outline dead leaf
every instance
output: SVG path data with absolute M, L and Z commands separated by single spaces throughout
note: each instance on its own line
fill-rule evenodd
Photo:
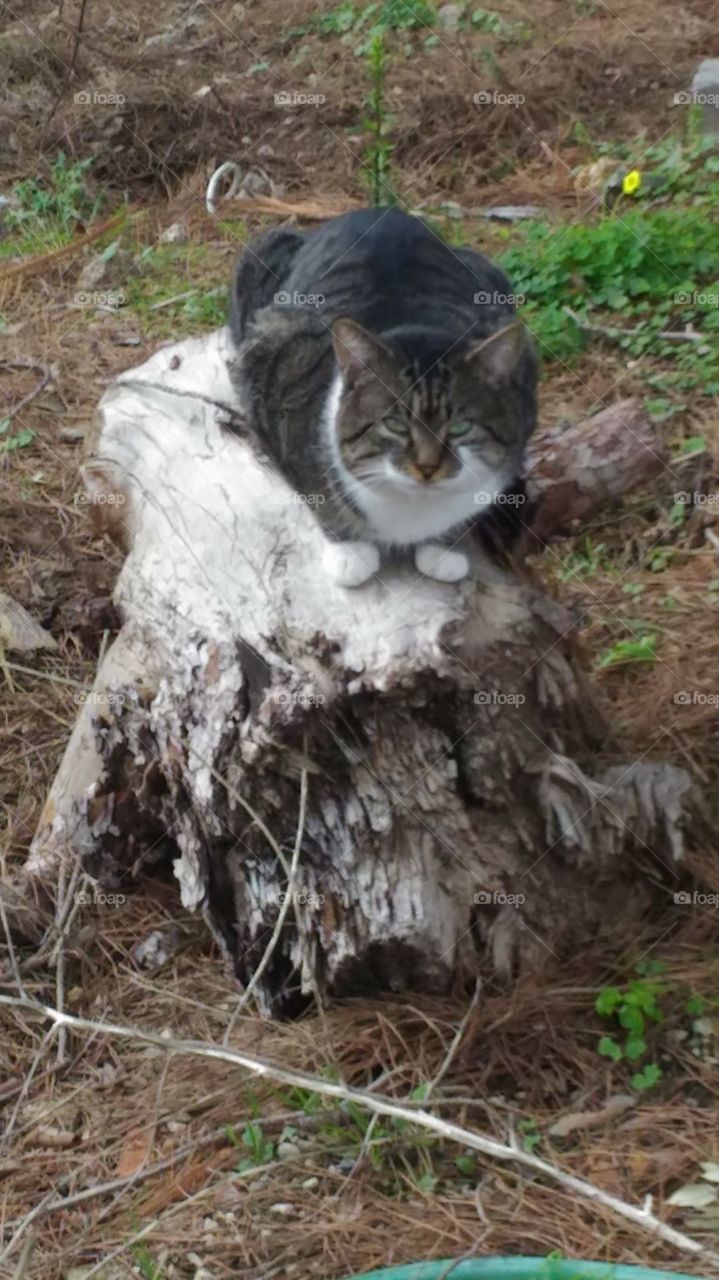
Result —
M 155 1125 L 130 1130 L 125 1138 L 115 1171 L 115 1177 L 130 1177 L 138 1171 L 146 1163 L 153 1145 L 155 1132 Z
M 611 1096 L 602 1108 L 592 1111 L 584 1111 L 571 1113 L 562 1117 L 553 1124 L 548 1131 L 551 1137 L 565 1137 L 577 1130 L 591 1129 L 598 1128 L 610 1122 L 637 1103 L 633 1095 L 621 1094 Z
M 677 1189 L 667 1200 L 667 1204 L 679 1207 L 701 1209 L 719 1200 L 719 1193 L 710 1186 L 700 1183 L 685 1185 Z

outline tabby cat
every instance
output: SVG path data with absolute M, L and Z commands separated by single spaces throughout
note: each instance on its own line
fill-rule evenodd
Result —
M 231 332 L 238 352 L 231 373 L 247 412 L 250 429 L 301 500 L 311 504 L 326 534 L 325 568 L 342 587 L 358 587 L 379 570 L 381 547 L 412 548 L 418 571 L 442 581 L 459 581 L 469 570 L 466 533 L 513 491 L 517 498 L 525 445 L 536 419 L 536 359 L 525 329 L 515 316 L 508 277 L 485 257 L 467 248 L 450 248 L 421 219 L 398 210 L 377 208 L 342 215 L 306 234 L 285 227 L 268 232 L 248 246 L 238 262 L 232 296 Z

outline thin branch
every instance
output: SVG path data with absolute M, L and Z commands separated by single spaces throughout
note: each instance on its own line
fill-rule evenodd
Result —
M 81 0 L 80 10 L 71 59 L 66 71 L 57 99 L 54 103 L 45 125 L 45 130 L 49 126 L 64 95 L 66 89 L 74 75 L 87 3 L 87 0 Z
M 17 368 L 38 370 L 42 373 L 38 384 L 3 415 L 10 420 L 19 415 L 26 406 L 39 395 L 40 395 L 55 376 L 55 370 L 51 367 L 29 360 L 20 359 L 9 362 L 3 362 L 1 367 L 7 369 Z
M 590 323 L 566 305 L 562 309 L 574 322 L 583 331 L 611 338 L 626 337 L 635 337 L 647 332 L 646 326 L 640 325 L 634 328 L 627 328 L 611 326 L 604 326 Z M 692 329 L 691 325 L 680 331 L 662 330 L 652 336 L 670 341 L 681 342 L 685 341 L 696 342 L 706 341 L 703 335 Z
M 719 1266 L 719 1255 L 692 1238 L 664 1223 L 652 1213 L 649 1198 L 641 1208 L 628 1203 L 590 1183 L 558 1168 L 537 1156 L 476 1133 L 429 1113 L 355 1087 L 343 1085 L 301 1070 L 287 1067 L 270 1059 L 222 1046 L 163 1037 L 157 1033 L 126 1025 L 93 1021 L 23 998 L 0 994 L 0 1005 L 23 1009 L 28 1013 L 51 1021 L 54 1027 L 63 1025 L 74 1029 L 152 1045 L 166 1052 L 190 1055 L 239 1066 L 253 1074 L 292 1088 L 302 1088 L 323 1096 L 353 1102 L 374 1114 L 385 1115 L 432 1131 L 441 1138 L 475 1150 L 494 1159 L 518 1164 L 554 1181 L 578 1195 L 605 1208 L 679 1250 L 710 1262 L 714 1267 Z M 0 1260 L 4 1260 L 20 1234 L 19 1228 Z M 145 1234 L 157 1224 L 156 1220 L 142 1229 Z
M 481 977 L 478 977 L 476 983 L 474 992 L 469 1005 L 462 1019 L 445 1058 L 438 1071 L 428 1086 L 424 1095 L 424 1101 L 428 1100 L 431 1094 L 446 1075 L 458 1051 L 462 1041 L 468 1024 L 478 1004 L 481 992 Z

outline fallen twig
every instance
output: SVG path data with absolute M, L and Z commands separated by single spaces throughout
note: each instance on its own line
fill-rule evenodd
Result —
M 227 1047 L 177 1039 L 126 1025 L 96 1021 L 73 1015 L 22 997 L 0 995 L 0 1003 L 51 1021 L 54 1027 L 65 1026 L 75 1029 L 153 1045 L 169 1053 L 190 1055 L 240 1066 L 254 1075 L 267 1078 L 293 1088 L 302 1088 L 323 1096 L 354 1103 L 375 1114 L 381 1114 L 430 1130 L 442 1138 L 473 1149 L 496 1160 L 518 1163 L 558 1183 L 573 1192 L 608 1209 L 615 1214 L 680 1250 L 719 1266 L 719 1255 L 696 1240 L 664 1223 L 652 1213 L 649 1196 L 641 1208 L 630 1204 L 586 1181 L 562 1170 L 533 1154 L 464 1128 L 425 1111 L 374 1094 L 370 1091 L 340 1084 L 308 1072 L 284 1066 L 272 1060 Z M 18 1229 L 0 1259 L 4 1261 L 22 1233 Z M 154 1224 L 148 1224 L 143 1232 L 150 1230 Z
M 74 43 L 70 61 L 58 95 L 53 105 L 45 125 L 45 130 L 49 126 L 64 95 L 65 91 L 75 72 L 76 65 L 86 8 L 87 0 L 81 0 L 80 8 Z
M 646 326 L 641 325 L 634 328 L 626 328 L 611 326 L 604 326 L 590 323 L 567 306 L 562 309 L 574 322 L 581 329 L 586 332 L 594 333 L 611 338 L 627 336 L 628 337 L 635 337 L 646 331 Z M 682 331 L 661 330 L 653 337 L 678 342 L 686 341 L 697 342 L 707 341 L 703 335 L 697 332 L 689 325 Z
M 64 257 L 71 256 L 124 222 L 128 216 L 127 210 L 104 221 L 66 245 L 12 265 L 0 271 L 0 284 L 8 280 L 27 274 L 42 271 Z
M 4 414 L 6 418 L 11 419 L 19 415 L 26 406 L 42 392 L 55 376 L 56 370 L 50 366 L 22 358 L 2 363 L 1 367 L 5 369 L 22 368 L 34 369 L 41 372 L 41 378 L 37 385 Z

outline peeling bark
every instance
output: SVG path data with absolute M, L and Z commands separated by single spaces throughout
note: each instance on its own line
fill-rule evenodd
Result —
M 400 558 L 358 592 L 335 587 L 319 570 L 322 535 L 311 511 L 270 471 L 246 435 L 227 371 L 228 336 L 224 332 L 170 347 L 119 379 L 103 398 L 96 455 L 85 476 L 94 507 L 128 549 L 115 594 L 124 624 L 82 709 L 34 841 L 26 872 L 46 879 L 62 857 L 77 858 L 106 887 L 126 886 L 144 868 L 171 857 L 185 906 L 202 909 L 242 982 L 255 972 L 279 914 L 295 841 L 302 841 L 290 913 L 255 991 L 265 1012 L 294 1013 L 315 989 L 340 993 L 408 987 L 440 992 L 491 967 L 504 975 L 585 944 L 588 937 L 626 927 L 660 890 L 646 867 L 678 858 L 691 781 L 677 768 L 646 762 L 608 769 L 602 763 L 603 730 L 565 610 L 536 587 L 479 555 L 472 576 L 458 586 L 429 581 Z M 540 438 L 530 484 L 538 498 L 535 526 L 543 537 L 616 496 L 659 461 L 650 429 L 633 401 L 562 433 Z M 307 810 L 297 831 L 302 775 L 307 781 Z M 626 421 L 649 448 L 627 443 Z

